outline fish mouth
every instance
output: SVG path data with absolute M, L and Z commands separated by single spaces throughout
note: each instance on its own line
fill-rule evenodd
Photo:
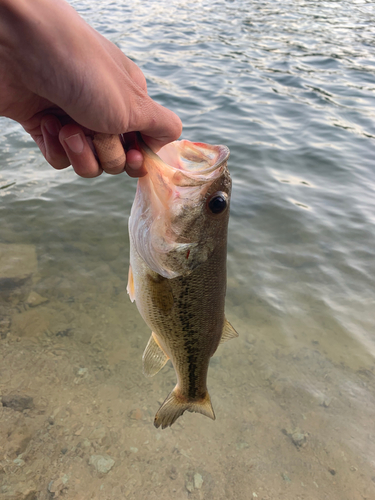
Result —
M 146 145 L 142 138 L 140 133 L 136 133 L 136 140 L 137 149 L 146 157 L 151 160 L 150 164 L 152 169 L 158 166 L 163 168 L 164 176 L 169 177 L 175 186 L 201 185 L 218 176 L 226 165 L 230 152 L 228 147 L 221 145 L 210 145 L 203 143 L 193 143 L 187 140 L 175 141 L 166 145 L 156 154 Z
M 229 149 L 225 146 L 219 145 L 209 146 L 203 143 L 192 143 L 183 139 L 182 141 L 176 141 L 165 146 L 158 152 L 158 156 L 167 164 L 174 169 L 180 170 L 194 174 L 208 174 L 220 167 L 229 157 Z

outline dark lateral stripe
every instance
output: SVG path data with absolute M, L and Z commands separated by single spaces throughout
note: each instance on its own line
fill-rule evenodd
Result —
M 198 379 L 197 374 L 197 352 L 190 352 L 190 354 L 188 350 L 188 370 L 189 386 L 188 395 L 189 399 L 195 399 L 197 396 L 198 390 L 197 383 Z
M 188 306 L 187 302 L 189 295 L 189 280 L 183 278 L 182 283 L 181 292 L 178 303 L 179 317 L 184 337 L 184 349 L 187 357 L 188 379 L 188 398 L 193 399 L 197 398 L 201 392 L 198 386 L 198 363 L 200 350 L 196 344 L 196 340 L 198 337 L 198 333 L 194 325 L 194 314 Z
M 198 389 L 197 385 L 198 379 L 198 362 L 199 348 L 195 345 L 196 332 L 191 328 L 190 323 L 188 318 L 184 320 L 183 316 L 186 316 L 182 313 L 180 315 L 180 319 L 182 323 L 184 334 L 184 348 L 186 355 L 187 360 L 188 378 L 188 395 L 189 399 L 194 399 L 198 394 Z

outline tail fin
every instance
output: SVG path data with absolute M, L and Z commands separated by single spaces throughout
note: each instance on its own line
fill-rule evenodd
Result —
M 154 423 L 155 427 L 162 427 L 162 429 L 172 425 L 186 410 L 192 412 L 200 413 L 214 420 L 215 420 L 215 416 L 208 392 L 206 392 L 205 396 L 198 401 L 190 401 L 178 394 L 177 385 L 166 399 L 159 409 L 155 416 Z

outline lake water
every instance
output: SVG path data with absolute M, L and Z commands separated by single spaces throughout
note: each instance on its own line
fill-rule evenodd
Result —
M 16 123 L 0 118 L 0 252 L 4 260 L 21 255 L 33 278 L 24 280 L 3 280 L 0 292 L 0 390 L 3 397 L 18 395 L 30 397 L 22 408 L 0 407 L 0 498 L 26 500 L 59 498 L 112 500 L 129 499 L 303 500 L 362 500 L 375 498 L 375 263 L 375 4 L 367 1 L 185 1 L 147 0 L 128 2 L 82 0 L 70 2 L 89 23 L 116 44 L 141 67 L 146 76 L 150 95 L 182 117 L 184 139 L 229 146 L 233 188 L 228 247 L 228 283 L 226 315 L 241 336 L 219 348 L 210 366 L 208 384 L 217 421 L 188 412 L 169 430 L 154 429 L 153 416 L 176 381 L 170 364 L 151 380 L 142 375 L 141 357 L 150 333 L 126 293 L 129 250 L 127 222 L 137 181 L 124 175 L 81 180 L 69 169 L 57 172 L 48 166 L 30 138 Z

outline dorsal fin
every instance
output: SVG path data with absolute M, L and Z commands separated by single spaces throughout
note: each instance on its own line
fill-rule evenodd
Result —
M 225 317 L 222 335 L 220 342 L 220 344 L 221 344 L 233 338 L 235 338 L 239 336 L 235 329 L 233 327 Z

